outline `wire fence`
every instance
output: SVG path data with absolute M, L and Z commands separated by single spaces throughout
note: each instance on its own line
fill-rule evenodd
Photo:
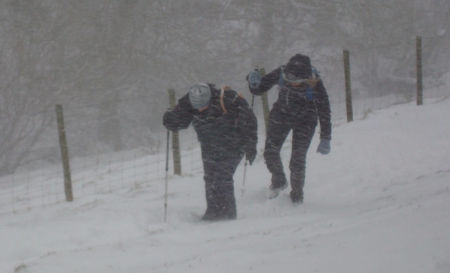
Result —
M 65 131 L 67 138 L 70 161 L 70 167 L 73 193 L 75 202 L 81 198 L 91 196 L 138 190 L 151 187 L 156 184 L 164 182 L 166 154 L 165 147 L 166 140 L 164 132 L 151 132 L 145 124 L 133 129 L 143 134 L 143 138 L 153 139 L 149 142 L 143 142 L 130 149 L 125 149 L 114 151 L 101 140 L 104 136 L 98 129 L 114 120 L 120 122 L 123 118 L 123 112 L 119 111 L 114 115 L 101 119 L 94 119 L 100 110 L 101 104 L 90 103 L 82 105 L 69 105 L 64 108 Z M 36 170 L 21 169 L 11 175 L 0 177 L 0 214 L 11 213 L 19 213 L 64 202 L 66 201 L 64 189 L 64 177 L 59 148 L 56 118 L 46 131 L 43 137 L 45 145 L 38 152 L 44 155 L 43 158 L 47 158 L 47 164 L 41 164 L 32 168 Z M 186 130 L 180 133 L 181 139 L 183 170 L 184 175 L 196 174 L 202 170 L 202 166 L 199 149 L 193 130 Z M 141 98 L 121 100 L 121 107 L 131 109 Z M 40 115 L 57 114 L 46 111 L 40 111 Z M 173 173 L 173 165 L 169 164 L 170 168 L 169 173 Z
M 135 110 L 137 104 L 142 103 L 142 97 L 113 100 L 118 106 L 107 114 L 101 114 L 106 103 L 88 103 L 80 105 L 64 105 L 64 118 L 69 151 L 73 192 L 75 201 L 88 196 L 134 191 L 151 187 L 158 183 L 164 183 L 166 154 L 165 147 L 166 135 L 162 127 L 158 132 L 152 132 L 145 124 L 152 114 L 161 120 L 162 113 L 151 113 Z M 42 155 L 41 159 L 50 158 L 45 166 L 29 170 L 22 169 L 11 175 L 0 177 L 0 214 L 19 213 L 65 202 L 64 187 L 64 177 L 60 161 L 56 122 L 53 122 L 44 135 L 44 146 L 40 151 L 48 151 L 48 155 Z M 379 88 L 386 89 L 381 91 L 376 88 L 364 91 L 360 82 L 356 81 L 353 87 L 353 102 L 355 119 L 362 119 L 372 111 L 400 103 L 414 102 L 416 92 L 414 75 L 415 63 L 410 60 L 405 60 L 409 65 L 405 70 L 402 85 L 390 85 L 388 81 L 380 83 Z M 335 125 L 344 122 L 346 116 L 343 63 L 341 51 L 337 50 L 317 63 L 329 94 L 332 111 L 332 120 Z M 195 133 L 192 129 L 180 131 L 181 158 L 183 175 L 200 175 L 202 171 L 202 164 L 199 145 Z M 450 83 L 440 83 L 424 81 L 424 98 L 435 98 L 449 96 L 450 91 L 446 89 Z M 362 53 L 350 51 L 352 67 L 352 78 L 359 76 L 366 59 L 361 57 Z M 264 134 L 263 110 L 260 99 L 255 99 L 254 113 L 258 117 L 260 136 Z M 271 91 L 269 95 L 270 106 L 277 98 L 277 92 Z M 427 48 L 434 40 L 426 37 L 423 48 Z M 392 74 L 389 70 L 385 72 L 381 71 L 378 75 L 385 75 L 387 79 Z M 414 55 L 415 45 L 411 43 L 411 54 Z M 169 173 L 173 174 L 173 165 L 171 160 Z M 395 48 L 397 44 L 382 46 L 383 51 L 387 46 Z M 38 114 L 55 115 L 44 111 Z M 377 48 L 370 49 L 376 53 Z
M 91 155 L 84 157 L 71 157 L 70 162 L 72 182 L 72 189 L 75 201 L 91 196 L 142 190 L 164 182 L 165 172 L 165 151 L 150 151 L 144 147 L 131 150 L 106 153 L 97 153 L 93 151 Z M 64 175 L 62 170 L 61 163 L 31 171 L 24 171 L 0 178 L 0 214 L 11 213 L 19 213 L 60 203 L 66 202 L 64 187 Z M 183 175 L 194 175 L 200 173 L 202 169 L 202 165 L 199 148 L 194 141 L 192 132 L 187 132 L 181 136 L 183 151 L 181 155 L 183 166 Z M 173 165 L 169 160 L 169 175 L 173 174 Z M 160 136 L 161 142 L 165 141 L 163 132 Z M 71 127 L 66 127 L 69 133 Z

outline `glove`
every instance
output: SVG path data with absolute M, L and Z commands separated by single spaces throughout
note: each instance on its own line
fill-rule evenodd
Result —
M 255 71 L 251 71 L 247 76 L 246 79 L 248 82 L 248 86 L 249 84 L 250 89 L 254 89 L 258 88 L 261 82 L 261 75 L 257 70 L 253 70 Z
M 173 131 L 177 131 L 178 129 L 177 124 L 177 120 L 176 115 L 172 112 L 167 110 L 163 116 L 163 124 L 168 130 Z
M 247 159 L 251 166 L 256 157 L 257 152 L 256 147 L 256 145 L 250 145 L 250 147 L 248 147 L 245 149 L 246 161 Z
M 317 149 L 318 154 L 319 153 L 324 154 L 324 155 L 329 153 L 331 148 L 330 147 L 330 140 L 328 139 L 321 139 Z

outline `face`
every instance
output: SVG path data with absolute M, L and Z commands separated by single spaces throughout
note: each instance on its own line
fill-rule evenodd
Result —
M 291 80 L 297 79 L 300 78 L 304 78 L 309 74 L 308 72 L 308 68 L 305 64 L 301 63 L 299 63 L 295 65 L 296 66 L 291 65 L 287 67 L 285 72 L 287 77 L 292 78 Z

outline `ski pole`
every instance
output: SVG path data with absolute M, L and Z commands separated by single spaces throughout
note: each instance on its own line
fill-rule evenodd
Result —
M 165 184 L 164 203 L 164 222 L 168 221 L 167 220 L 167 210 L 168 204 L 167 206 L 168 196 L 168 178 L 169 160 L 169 142 L 170 132 L 171 131 L 167 130 L 166 149 L 166 157 L 165 176 Z
M 245 158 L 244 171 L 243 178 L 243 182 L 241 190 L 241 196 L 243 196 L 245 192 L 245 187 L 246 173 L 248 162 L 247 158 L 246 160 Z M 254 96 L 252 93 L 251 109 L 253 111 L 254 100 Z

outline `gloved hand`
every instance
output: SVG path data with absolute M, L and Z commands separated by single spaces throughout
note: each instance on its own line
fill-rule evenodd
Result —
M 255 89 L 258 88 L 261 82 L 261 75 L 259 71 L 255 70 L 253 71 L 252 71 L 247 75 L 246 79 L 248 82 L 248 84 L 251 89 Z
M 175 131 L 178 130 L 177 125 L 177 119 L 175 114 L 169 110 L 168 112 L 167 110 L 163 116 L 163 124 L 167 129 L 171 131 Z
M 318 154 L 319 153 L 324 154 L 324 155 L 329 153 L 331 148 L 330 147 L 330 140 L 328 139 L 321 139 L 317 149 Z
M 247 145 L 249 146 L 245 149 L 246 161 L 247 159 L 251 166 L 252 164 L 255 159 L 257 154 L 256 145 L 254 144 L 251 145 Z

